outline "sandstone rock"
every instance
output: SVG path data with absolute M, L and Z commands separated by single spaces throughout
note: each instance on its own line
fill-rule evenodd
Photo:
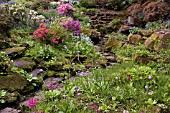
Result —
M 7 107 L 7 108 L 4 109 L 0 111 L 0 113 L 21 113 L 21 110 L 19 110 Z
M 14 60 L 13 66 L 15 66 L 19 68 L 21 68 L 25 70 L 32 70 L 33 68 L 36 64 L 35 62 L 27 58 L 25 59 L 26 58 L 22 58 L 20 59 Z
M 117 60 L 118 60 L 116 55 L 111 55 L 113 56 L 109 55 L 111 56 L 106 56 L 106 59 L 111 62 L 117 62 Z
M 119 30 L 122 34 L 129 35 L 130 32 L 128 31 L 133 29 L 132 28 L 132 27 L 126 25 L 122 25 Z
M 49 77 L 51 78 L 47 78 L 44 82 L 43 88 L 44 87 L 48 89 L 60 89 L 64 87 L 62 86 L 64 86 L 61 82 L 65 79 L 61 77 L 59 78 Z
M 158 42 L 155 43 L 155 48 L 154 46 L 155 51 L 161 51 L 159 50 L 164 49 L 165 50 L 170 49 L 170 32 L 165 32 L 165 34 L 159 34 L 159 38 Z
M 106 50 L 114 49 L 118 47 L 120 47 L 120 45 L 121 45 L 119 40 L 118 40 L 116 36 L 112 35 L 112 37 L 111 35 L 105 43 L 104 48 Z
M 39 74 L 43 72 L 43 69 L 37 69 L 33 70 L 30 74 L 34 77 L 37 77 L 38 75 Z
M 153 33 L 153 31 L 151 30 L 139 30 L 138 33 L 139 34 L 145 37 L 150 37 Z
M 163 31 L 159 31 L 152 34 L 145 42 L 146 43 L 144 43 L 146 48 L 152 50 L 159 52 L 161 50 L 165 50 L 170 49 L 170 30 L 165 30 Z
M 133 44 L 137 44 L 142 43 L 142 36 L 138 34 L 129 34 L 128 39 L 129 42 Z
M 9 48 L 4 51 L 7 55 L 19 54 L 23 52 L 26 48 L 24 47 L 15 47 L 13 48 Z
M 155 41 L 158 37 L 158 34 L 156 33 L 152 34 L 144 43 L 145 47 L 150 50 L 153 50 L 154 49 L 154 45 Z

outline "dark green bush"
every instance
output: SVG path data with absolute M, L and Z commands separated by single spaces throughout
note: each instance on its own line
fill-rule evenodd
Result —
M 6 9 L 5 7 L 1 6 L 0 7 L 0 34 L 4 35 L 5 36 L 10 37 L 9 32 L 13 25 L 13 23 L 12 25 L 13 19 Z
M 107 1 L 105 5 L 106 8 L 116 10 L 120 10 L 125 9 L 133 3 L 137 2 L 137 0 L 105 0 Z
M 86 7 L 95 7 L 97 4 L 96 0 L 79 0 L 81 6 Z
M 33 10 L 44 9 L 48 9 L 50 5 L 50 3 L 49 5 L 50 0 L 35 0 L 32 5 L 31 7 Z

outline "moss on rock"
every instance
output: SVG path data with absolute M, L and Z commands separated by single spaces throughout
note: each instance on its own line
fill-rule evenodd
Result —
M 24 90 L 25 87 L 28 86 L 29 83 L 26 79 L 26 78 L 16 73 L 11 75 L 5 76 L 0 76 L 0 90 L 6 90 L 10 92 L 16 91 L 20 91 Z

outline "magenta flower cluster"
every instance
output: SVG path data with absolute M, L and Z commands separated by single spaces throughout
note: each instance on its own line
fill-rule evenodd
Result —
M 31 108 L 36 107 L 37 106 L 37 102 L 35 98 L 32 98 L 28 100 L 28 107 Z
M 73 8 L 70 4 L 66 3 L 68 4 L 61 4 L 57 9 L 58 14 L 63 15 L 65 15 L 69 13 L 69 12 L 73 12 Z
M 81 31 L 80 22 L 78 21 L 68 21 L 67 23 L 63 24 L 63 27 L 68 30 L 71 31 L 73 31 L 75 35 L 79 35 Z

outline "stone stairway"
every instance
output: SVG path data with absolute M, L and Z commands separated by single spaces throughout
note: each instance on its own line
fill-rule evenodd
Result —
M 108 25 L 113 19 L 120 18 L 121 20 L 120 24 L 123 24 L 125 19 L 126 19 L 127 15 L 125 12 L 113 11 L 112 10 L 98 9 L 98 11 L 90 12 L 86 12 L 85 14 L 91 18 L 92 22 L 92 26 L 94 29 L 98 29 L 99 32 L 101 32 L 101 34 L 105 34 L 113 32 L 112 31 L 112 30 Z

